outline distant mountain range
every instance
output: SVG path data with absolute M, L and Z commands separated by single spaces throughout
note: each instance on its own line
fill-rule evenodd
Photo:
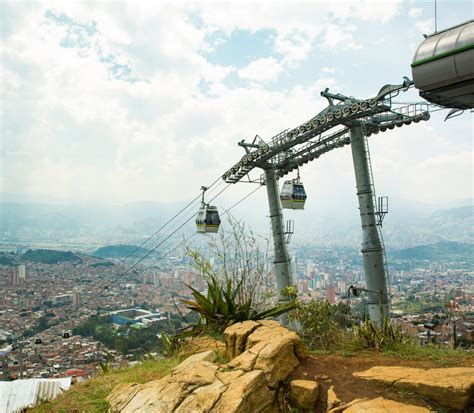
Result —
M 185 206 L 187 202 L 167 203 L 142 202 L 119 205 L 99 203 L 53 204 L 18 202 L 2 202 L 0 206 L 0 242 L 20 244 L 33 247 L 38 242 L 38 246 L 53 242 L 78 243 L 82 245 L 106 245 L 117 244 L 138 245 Z M 383 233 L 388 250 L 447 241 L 474 243 L 474 208 L 472 200 L 464 200 L 456 203 L 432 205 L 397 199 L 390 199 L 390 210 L 384 222 Z M 349 205 L 334 206 L 328 203 L 310 203 L 304 211 L 284 211 L 285 219 L 295 219 L 295 231 L 290 248 L 300 243 L 319 242 L 323 245 L 341 245 L 354 246 L 360 243 L 360 221 L 354 198 Z M 244 219 L 247 225 L 260 234 L 268 234 L 269 228 L 267 206 L 260 204 L 258 208 L 243 204 L 232 211 L 238 219 Z M 196 230 L 192 220 L 176 236 L 191 235 Z M 190 216 L 197 211 L 197 206 L 189 208 L 179 221 Z M 171 226 L 165 229 L 163 233 L 170 230 Z
M 424 260 L 436 262 L 465 262 L 470 264 L 474 264 L 474 244 L 442 241 L 434 244 L 417 246 L 415 247 L 399 250 L 389 254 L 391 258 L 406 260 Z

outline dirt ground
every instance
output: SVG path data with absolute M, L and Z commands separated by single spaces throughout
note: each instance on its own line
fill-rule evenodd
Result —
M 320 398 L 322 402 L 318 403 L 317 413 L 326 413 L 327 391 L 333 385 L 338 397 L 344 404 L 358 398 L 372 398 L 383 397 L 409 404 L 426 407 L 436 411 L 445 413 L 450 411 L 424 399 L 412 393 L 404 391 L 397 391 L 388 386 L 357 378 L 352 376 L 352 372 L 363 371 L 375 366 L 393 365 L 420 368 L 435 368 L 439 366 L 430 361 L 418 361 L 401 359 L 396 357 L 373 354 L 362 355 L 358 354 L 354 357 L 346 357 L 336 354 L 328 355 L 312 355 L 303 361 L 292 375 L 291 379 L 299 379 L 316 380 L 320 386 Z M 474 358 L 467 360 L 465 366 L 474 366 Z

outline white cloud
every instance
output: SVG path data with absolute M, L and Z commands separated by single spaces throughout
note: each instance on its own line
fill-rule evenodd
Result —
M 352 2 L 340 1 L 333 1 L 329 4 L 325 4 L 337 17 L 345 19 L 351 18 L 355 19 L 359 19 L 363 21 L 378 21 L 384 23 L 388 22 L 399 14 L 403 3 L 402 0 L 376 1 L 370 0 L 357 0 Z
M 418 30 L 420 32 L 424 34 L 430 34 L 435 31 L 434 30 L 434 20 L 435 19 L 432 18 L 425 20 L 420 20 L 415 22 L 415 26 Z
M 241 69 L 238 73 L 241 78 L 253 81 L 266 83 L 276 81 L 283 69 L 281 64 L 273 57 L 267 57 L 269 58 L 264 58 L 253 61 L 246 66 L 245 68 Z
M 44 16 L 47 6 L 22 7 L 14 29 L 5 39 L 2 52 L 2 191 L 78 199 L 98 199 L 121 202 L 148 199 L 163 201 L 188 199 L 202 184 L 209 183 L 243 155 L 236 142 L 243 138 L 250 140 L 257 134 L 267 139 L 314 116 L 325 104 L 318 93 L 326 87 L 350 92 L 357 79 L 351 77 L 350 68 L 319 57 L 317 45 L 332 50 L 357 49 L 356 35 L 362 28 L 358 21 L 389 21 L 400 12 L 399 2 L 371 9 L 367 2 L 343 3 L 303 3 L 299 5 L 280 3 L 257 3 L 250 5 L 212 3 L 158 6 L 152 2 L 109 4 L 111 3 L 54 3 L 54 12 L 82 22 L 96 22 L 97 32 L 90 39 L 93 45 L 99 42 L 105 55 L 113 55 L 117 63 L 129 66 L 133 76 L 148 81 L 131 83 L 110 75 L 110 67 L 95 50 L 84 47 L 83 58 L 78 53 L 82 48 L 60 46 L 68 27 L 47 22 Z M 433 197 L 457 196 L 448 183 L 459 174 L 448 163 L 440 166 L 428 164 L 416 169 L 426 158 L 434 159 L 449 148 L 460 152 L 458 143 L 448 132 L 442 136 L 419 125 L 412 132 L 388 139 L 376 138 L 381 145 L 373 160 L 395 168 L 390 188 L 404 187 L 407 195 L 428 197 L 429 192 L 420 190 L 423 180 L 430 180 L 430 172 L 439 168 L 440 189 Z M 219 42 L 236 29 L 255 31 L 269 29 L 269 48 L 276 56 L 256 59 L 241 69 L 205 58 L 201 52 L 217 45 L 207 43 L 207 33 L 219 33 Z M 333 172 L 338 170 L 342 188 L 354 187 L 348 150 L 332 154 L 305 173 L 314 179 L 313 187 L 308 179 L 308 188 L 321 197 L 328 198 L 333 190 Z M 283 86 L 275 85 L 284 73 L 300 75 L 297 68 L 310 73 L 311 81 L 296 79 Z M 465 136 L 466 121 L 458 119 L 465 132 L 455 130 L 455 124 L 432 123 L 454 132 L 452 136 Z M 229 78 L 238 76 L 250 80 L 243 86 L 230 86 Z M 193 11 L 201 15 L 203 27 L 196 25 L 189 16 Z M 311 54 L 319 65 L 308 68 L 302 65 Z M 329 182 L 320 186 L 318 179 Z M 412 176 L 417 169 L 420 178 Z M 459 193 L 467 189 L 460 185 Z M 458 161 L 467 168 L 466 161 Z
M 336 73 L 336 68 L 332 67 L 325 66 L 321 68 L 321 72 L 324 73 L 332 74 Z
M 420 8 L 413 7 L 409 9 L 408 14 L 409 18 L 417 18 L 421 16 L 424 9 Z
M 326 29 L 320 47 L 333 50 L 336 49 L 340 50 L 351 49 L 360 49 L 361 45 L 354 40 L 353 34 L 356 30 L 355 25 L 347 24 L 343 25 L 337 24 L 329 24 Z
M 274 43 L 274 50 L 283 56 L 282 62 L 290 67 L 294 67 L 299 63 L 307 59 L 312 49 L 312 43 L 314 38 L 303 32 L 299 31 L 293 31 L 289 33 L 279 33 L 276 37 Z

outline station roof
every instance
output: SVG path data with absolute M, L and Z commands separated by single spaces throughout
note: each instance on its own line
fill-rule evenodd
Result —
M 433 34 L 427 37 L 418 48 L 413 58 L 412 67 L 420 65 L 474 48 L 474 20 L 469 21 L 464 23 L 442 31 Z

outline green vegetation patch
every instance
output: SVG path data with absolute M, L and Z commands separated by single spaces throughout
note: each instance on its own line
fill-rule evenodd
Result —
M 25 261 L 40 263 L 49 264 L 56 264 L 60 262 L 68 262 L 66 261 L 74 262 L 78 262 L 82 261 L 82 259 L 70 251 L 63 251 L 44 249 L 39 249 L 35 250 L 29 250 L 22 255 L 22 260 Z
M 471 364 L 473 357 L 472 353 L 461 349 L 452 349 L 440 346 L 435 344 L 421 345 L 415 340 L 409 340 L 402 343 L 392 345 L 384 349 L 383 354 L 397 357 L 409 360 L 428 360 L 433 362 L 441 367 L 465 366 L 470 365 L 467 361 L 469 359 Z
M 93 256 L 104 258 L 119 258 L 126 257 L 134 253 L 138 255 L 144 254 L 150 251 L 149 250 L 133 245 L 112 245 L 108 246 L 105 246 L 98 249 L 93 253 Z
M 126 367 L 99 373 L 97 376 L 83 383 L 73 385 L 71 389 L 50 402 L 46 402 L 27 411 L 34 413 L 51 413 L 82 412 L 93 413 L 106 412 L 108 408 L 108 404 L 106 398 L 115 386 L 122 383 L 145 383 L 150 381 L 159 379 L 170 373 L 173 368 L 178 364 L 178 360 L 173 358 L 158 358 L 151 360 L 147 360 L 136 366 L 132 367 Z
M 74 335 L 80 335 L 86 338 L 90 336 L 104 344 L 107 348 L 114 349 L 125 355 L 132 353 L 135 357 L 139 357 L 144 354 L 151 352 L 161 352 L 164 348 L 163 342 L 159 337 L 162 333 L 171 334 L 175 334 L 177 329 L 182 325 L 177 315 L 171 315 L 171 320 L 165 320 L 146 326 L 140 328 L 136 325 L 132 323 L 118 327 L 113 324 L 111 316 L 105 315 L 103 316 L 94 316 L 85 321 L 78 326 L 74 327 L 72 331 Z

